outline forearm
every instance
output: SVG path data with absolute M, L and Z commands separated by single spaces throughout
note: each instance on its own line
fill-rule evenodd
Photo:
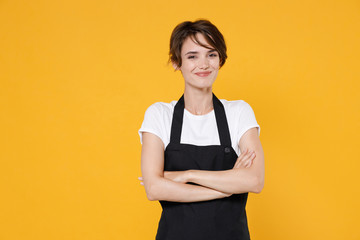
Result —
M 230 195 L 219 191 L 202 186 L 176 182 L 162 177 L 158 177 L 157 179 L 153 179 L 152 182 L 147 184 L 144 180 L 145 185 L 145 189 L 149 200 L 161 200 L 177 202 L 192 202 L 203 201 L 221 198 L 226 197 Z
M 187 181 L 191 182 L 219 191 L 232 194 L 250 192 L 259 193 L 262 189 L 261 185 L 262 185 L 261 181 L 257 175 L 256 175 L 248 169 L 240 168 L 236 168 L 236 169 L 217 171 L 193 170 L 189 170 L 188 175 Z

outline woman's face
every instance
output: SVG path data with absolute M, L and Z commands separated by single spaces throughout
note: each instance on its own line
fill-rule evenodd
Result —
M 181 51 L 182 66 L 179 68 L 174 68 L 181 70 L 183 77 L 185 81 L 185 85 L 197 88 L 207 88 L 211 87 L 215 80 L 217 76 L 219 70 L 219 66 L 220 60 L 218 52 L 207 43 L 204 36 L 197 32 L 197 38 L 201 43 L 210 47 L 210 49 L 201 46 L 197 44 L 189 37 L 184 41 Z

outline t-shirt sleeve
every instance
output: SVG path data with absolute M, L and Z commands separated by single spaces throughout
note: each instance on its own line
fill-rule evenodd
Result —
M 245 102 L 243 102 L 243 105 L 241 110 L 240 111 L 239 122 L 240 120 L 239 125 L 237 137 L 237 138 L 239 142 L 241 138 L 244 133 L 248 130 L 254 127 L 257 127 L 258 129 L 258 135 L 260 135 L 260 127 L 256 120 L 255 115 L 253 110 L 249 104 Z
M 140 141 L 142 145 L 142 132 L 149 132 L 154 134 L 157 136 L 164 142 L 163 132 L 162 121 L 161 108 L 160 104 L 156 103 L 155 103 L 148 107 L 148 108 L 145 113 L 144 119 L 142 123 L 141 127 L 138 131 L 140 137 Z

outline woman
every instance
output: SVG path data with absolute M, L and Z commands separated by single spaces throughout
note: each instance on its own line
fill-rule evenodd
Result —
M 187 21 L 179 24 L 173 31 L 170 41 L 170 60 L 175 70 L 181 70 L 185 85 L 184 93 L 179 100 L 168 103 L 158 102 L 153 104 L 146 110 L 145 117 L 139 132 L 142 145 L 141 165 L 142 175 L 139 179 L 144 187 L 149 200 L 159 200 L 163 210 L 157 231 L 156 240 L 212 240 L 243 240 L 250 239 L 245 208 L 248 192 L 260 193 L 264 184 L 264 154 L 259 138 L 260 128 L 256 121 L 254 114 L 250 106 L 242 100 L 230 101 L 223 99 L 219 100 L 212 91 L 212 86 L 220 69 L 226 61 L 226 46 L 223 36 L 213 24 L 206 20 L 198 20 L 193 22 Z

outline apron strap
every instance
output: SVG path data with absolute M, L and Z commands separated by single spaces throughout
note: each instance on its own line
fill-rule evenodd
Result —
M 231 140 L 230 133 L 229 129 L 226 115 L 224 107 L 220 100 L 213 94 L 213 101 L 215 114 L 218 130 L 221 145 L 223 145 L 231 147 Z
M 213 97 L 213 103 L 215 115 L 216 120 L 218 129 L 219 137 L 221 145 L 227 146 L 231 146 L 231 141 L 229 129 L 227 120 L 224 107 L 220 100 L 216 97 L 214 93 L 212 93 Z M 183 121 L 184 109 L 184 93 L 178 101 L 174 108 L 174 110 L 171 129 L 170 142 L 180 144 Z
M 180 99 L 178 101 L 174 108 L 171 130 L 170 141 L 172 143 L 180 144 L 181 134 L 182 130 L 182 126 L 184 111 L 184 95 L 182 95 Z

